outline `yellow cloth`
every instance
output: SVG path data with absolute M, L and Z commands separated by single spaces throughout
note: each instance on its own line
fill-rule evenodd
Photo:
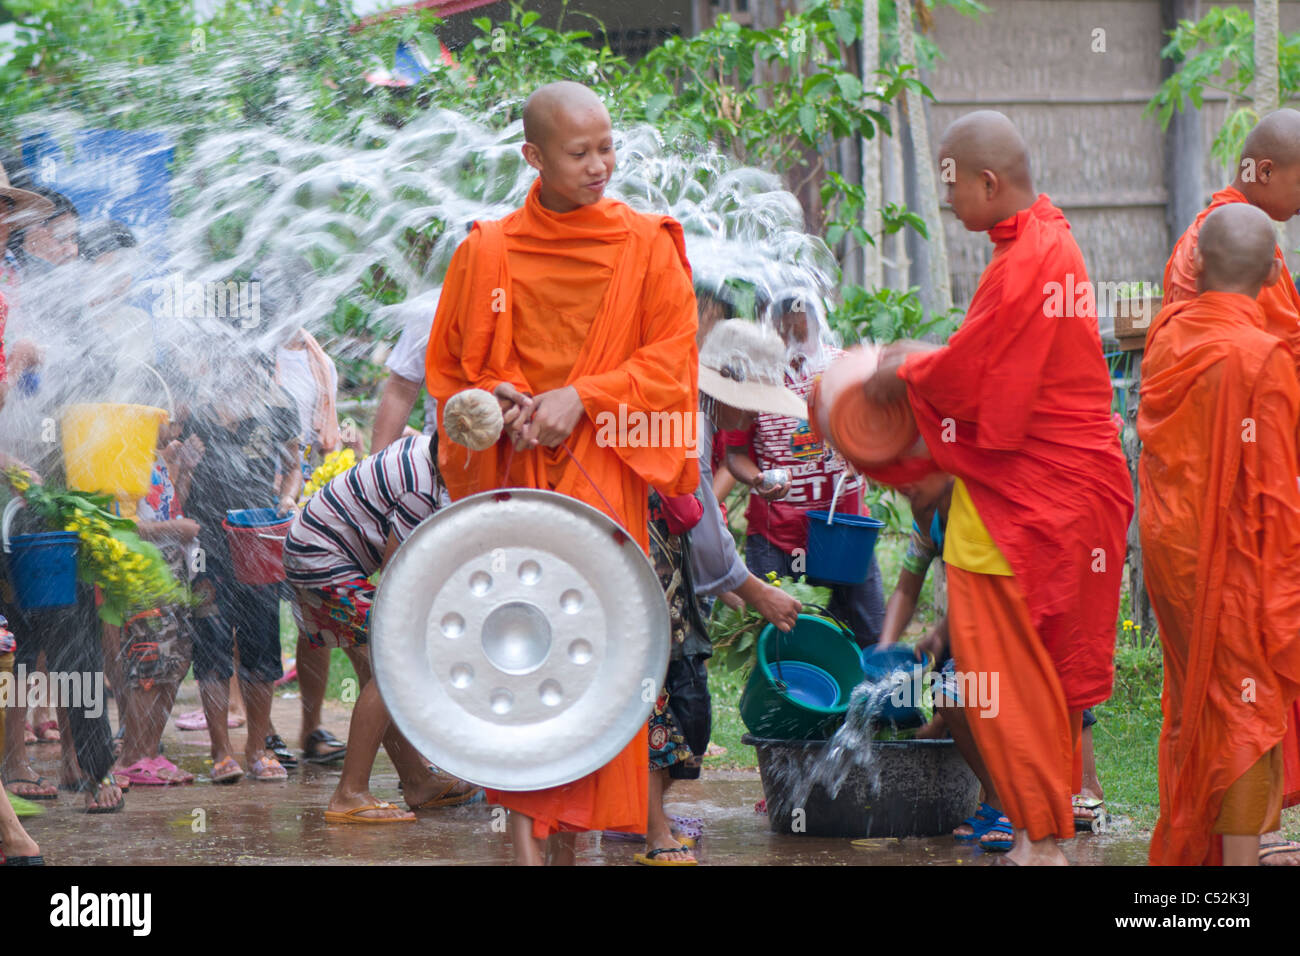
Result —
M 943 557 L 946 564 L 972 572 L 992 575 L 1013 576 L 1012 569 L 992 539 L 971 498 L 963 481 L 959 477 L 954 484 L 949 516 L 944 538 L 944 550 Z

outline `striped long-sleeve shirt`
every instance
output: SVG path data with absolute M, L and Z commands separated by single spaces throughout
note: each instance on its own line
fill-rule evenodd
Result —
M 404 438 L 330 481 L 308 500 L 291 525 L 283 550 L 287 579 L 295 585 L 318 588 L 372 575 L 380 566 L 390 531 L 401 543 L 420 522 L 450 501 L 435 466 L 429 436 Z

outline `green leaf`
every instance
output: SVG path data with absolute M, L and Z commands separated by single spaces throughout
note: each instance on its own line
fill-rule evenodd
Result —
M 846 45 L 851 44 L 857 39 L 858 29 L 853 16 L 849 11 L 842 9 L 831 9 L 828 14 L 830 20 L 834 26 L 839 39 Z
M 849 73 L 836 73 L 835 81 L 839 88 L 841 96 L 855 103 L 863 96 L 863 85 L 857 77 Z
M 645 116 L 647 121 L 651 123 L 657 123 L 664 110 L 671 104 L 673 97 L 662 93 L 651 96 L 648 100 L 645 109 Z
M 818 116 L 817 111 L 811 104 L 805 103 L 799 107 L 797 114 L 799 124 L 806 138 L 810 141 L 815 140 L 817 135 L 817 124 Z
M 841 225 L 837 223 L 829 226 L 826 232 L 825 241 L 828 245 L 833 247 L 838 244 L 845 234 L 845 228 Z

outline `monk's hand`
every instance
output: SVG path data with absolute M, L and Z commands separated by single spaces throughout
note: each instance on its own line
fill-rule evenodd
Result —
M 517 451 L 530 447 L 524 437 L 524 428 L 535 407 L 535 401 L 533 397 L 521 392 L 510 383 L 504 382 L 497 386 L 493 393 L 500 403 L 503 415 L 503 429 L 512 442 Z
M 548 447 L 556 447 L 567 439 L 586 412 L 577 390 L 572 385 L 561 388 L 541 393 L 536 397 L 533 411 L 524 431 L 524 438 L 529 443 L 528 447 L 535 447 L 539 444 Z

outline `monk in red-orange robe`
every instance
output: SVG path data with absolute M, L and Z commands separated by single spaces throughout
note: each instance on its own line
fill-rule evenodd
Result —
M 1193 261 L 1202 224 L 1210 213 L 1226 204 L 1245 203 L 1258 207 L 1276 221 L 1286 221 L 1300 212 L 1300 112 L 1286 108 L 1267 115 L 1247 136 L 1234 183 L 1213 195 L 1211 203 L 1180 237 L 1164 270 L 1164 306 L 1194 297 L 1197 293 Z M 1265 315 L 1265 330 L 1286 341 L 1300 364 L 1300 295 L 1285 263 L 1282 251 L 1275 243 L 1274 254 L 1281 265 L 1277 281 L 1264 285 L 1256 298 Z M 1300 701 L 1290 710 L 1286 740 L 1282 748 L 1286 784 L 1284 807 L 1300 805 Z M 1295 865 L 1300 864 L 1300 845 L 1284 841 L 1277 833 L 1262 853 Z
M 1270 218 L 1249 204 L 1227 203 L 1203 218 L 1191 266 L 1202 293 L 1164 306 L 1147 333 L 1138 424 L 1143 447 L 1139 468 L 1141 533 L 1145 581 L 1155 610 L 1164 653 L 1163 724 L 1159 748 L 1160 816 L 1150 845 L 1152 865 L 1255 864 L 1260 860 L 1260 835 L 1279 829 L 1283 790 L 1283 746 L 1289 710 L 1300 695 L 1300 492 L 1296 480 L 1297 428 L 1300 423 L 1300 387 L 1291 350 L 1275 334 L 1257 297 L 1262 286 L 1275 284 L 1279 270 Z
M 889 347 L 868 387 L 877 401 L 888 401 L 904 388 L 935 465 L 956 477 L 943 555 L 948 569 L 950 637 L 958 672 L 978 675 L 989 691 L 963 701 L 972 733 L 1016 838 L 1007 860 L 1018 865 L 1065 864 L 1056 840 L 1075 835 L 1071 795 L 1078 790 L 1081 764 L 1078 742 L 1082 710 L 1110 697 L 1116 618 L 1132 496 L 1129 474 L 1110 419 L 1111 388 L 1095 317 L 1095 301 L 1080 251 L 1061 212 L 1033 189 L 1025 144 L 1013 125 L 1000 113 L 981 111 L 959 119 L 946 132 L 939 156 L 951 208 L 968 230 L 988 232 L 995 248 L 961 326 L 943 349 L 925 352 Z
M 697 410 L 696 307 L 681 227 L 668 217 L 643 215 L 603 195 L 615 162 L 609 115 L 594 93 L 577 84 L 563 83 L 540 88 L 525 107 L 525 157 L 540 173 L 522 208 L 497 222 L 479 222 L 455 253 L 444 283 L 427 355 L 427 385 L 441 412 L 448 398 L 466 388 L 484 388 L 502 399 L 509 436 L 493 448 L 473 453 L 441 436 L 438 465 L 453 499 L 501 487 L 543 488 L 575 497 L 614 517 L 644 552 L 648 549 L 647 502 L 650 485 L 670 494 L 691 494 L 698 483 L 698 467 L 683 447 L 641 447 L 598 441 L 598 422 L 666 412 L 686 418 Z M 619 756 L 595 773 L 565 786 L 534 792 L 489 792 L 489 799 L 512 810 L 512 834 L 520 861 L 538 862 L 550 834 L 589 830 L 644 831 L 648 808 L 647 740 L 644 725 Z

